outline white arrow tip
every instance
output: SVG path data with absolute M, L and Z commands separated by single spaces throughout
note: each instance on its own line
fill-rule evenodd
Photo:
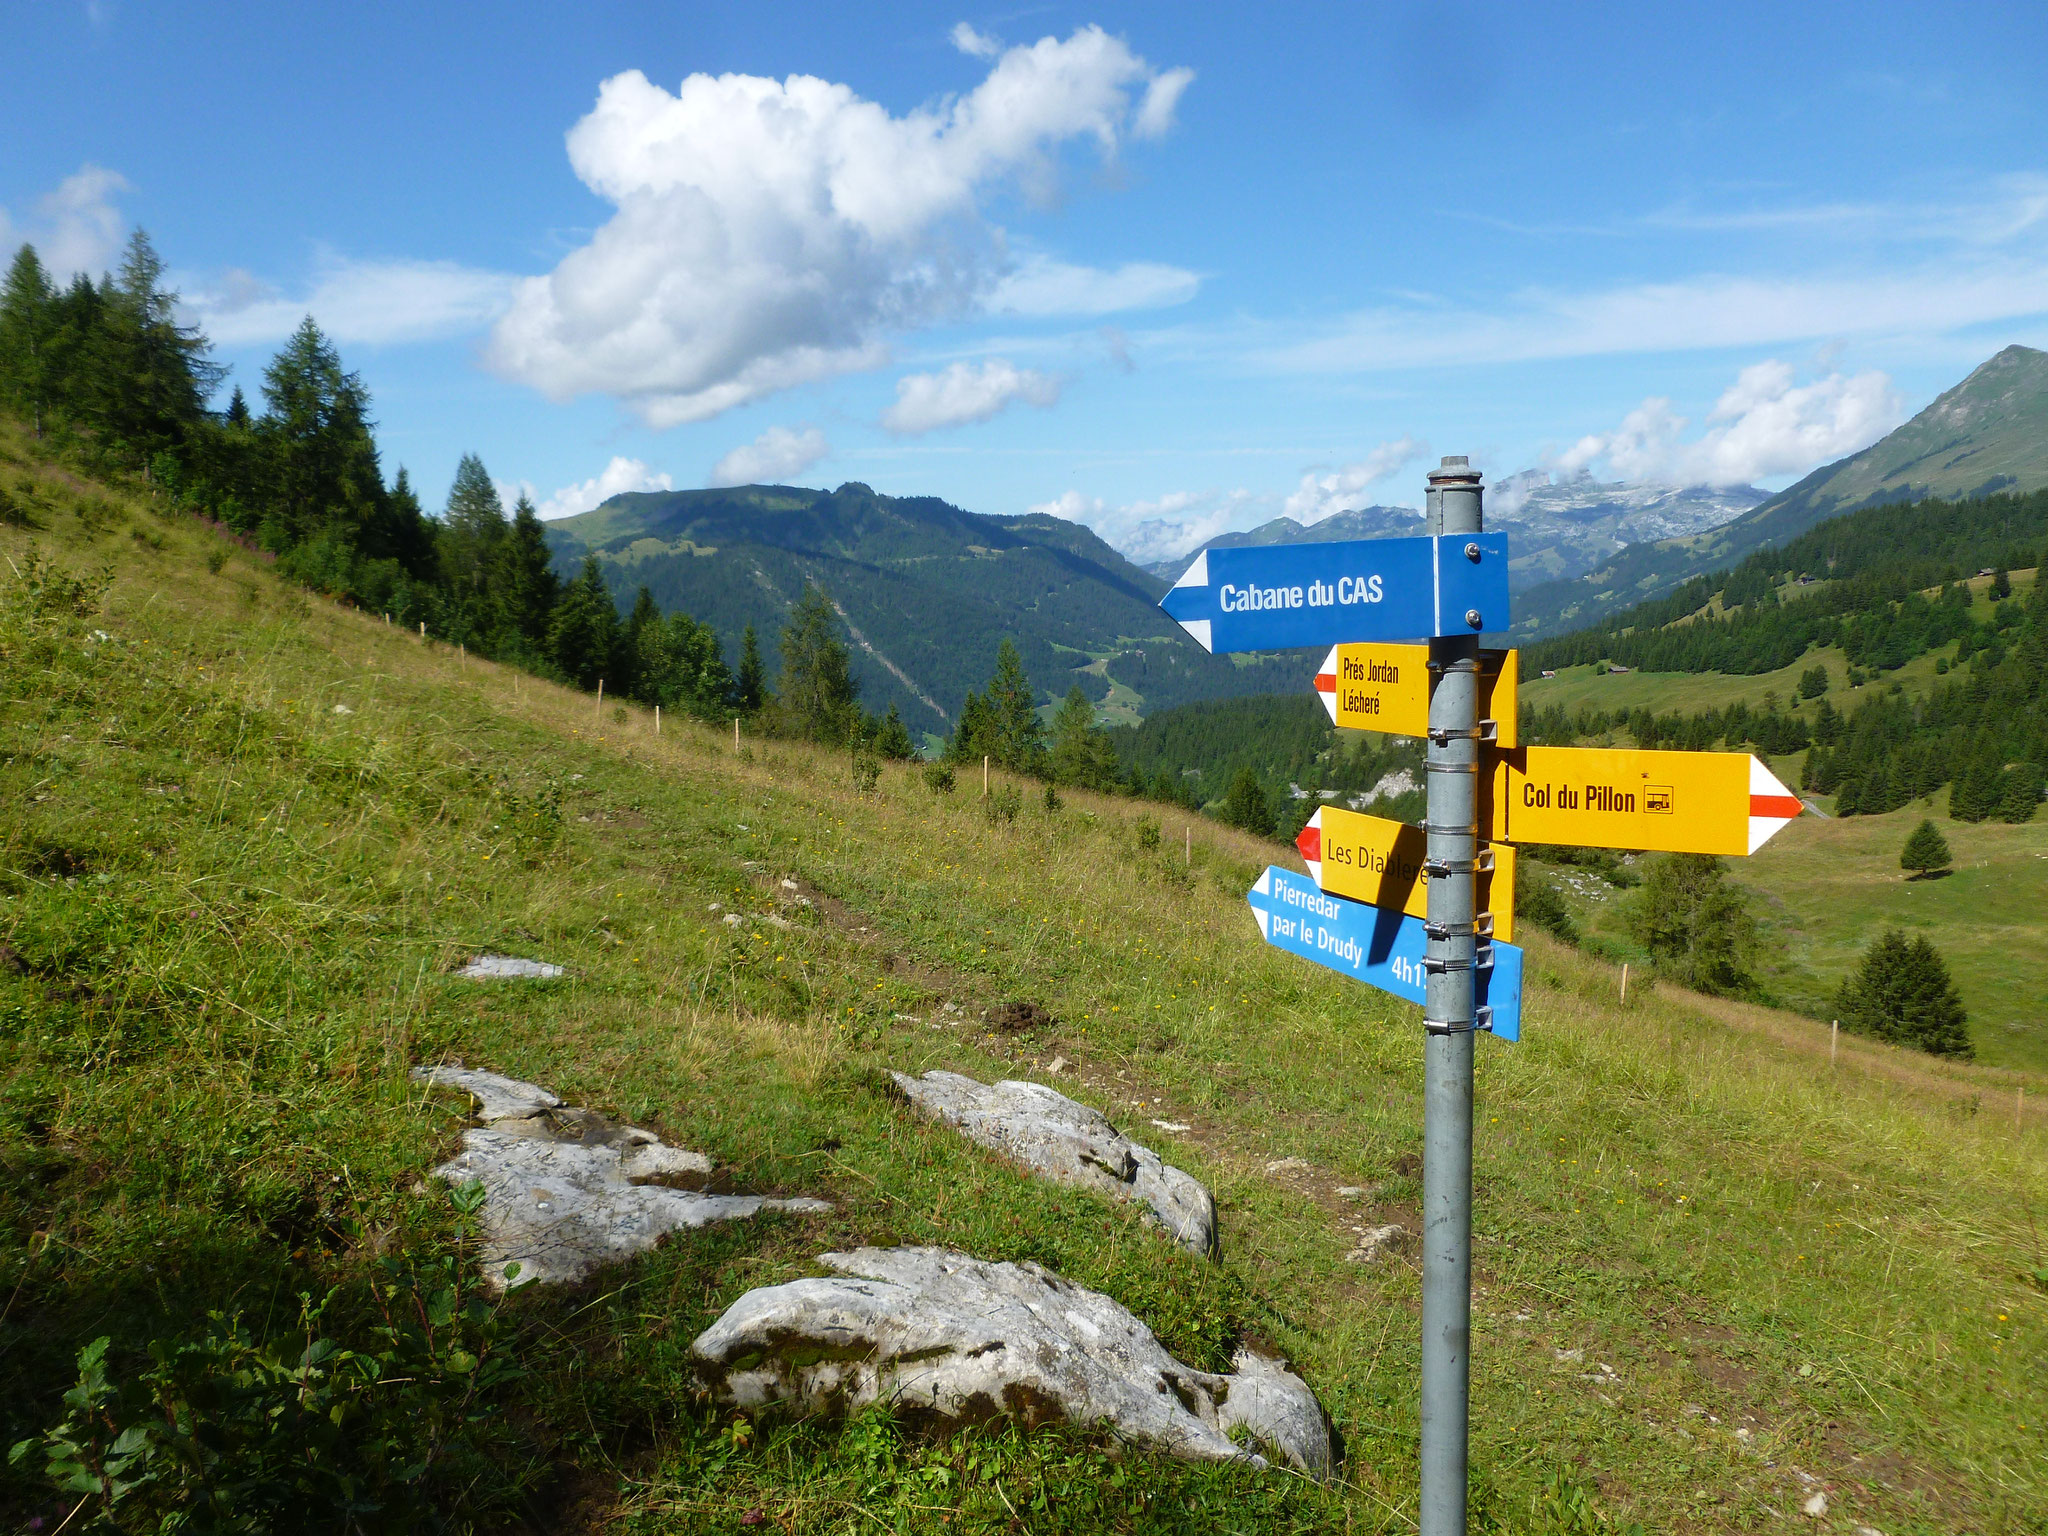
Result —
M 1176 583 L 1176 587 L 1202 587 L 1209 585 L 1206 563 L 1207 550 L 1201 551 Z
M 1211 619 L 1181 621 L 1184 629 L 1205 651 L 1213 653 L 1213 647 L 1211 633 Z

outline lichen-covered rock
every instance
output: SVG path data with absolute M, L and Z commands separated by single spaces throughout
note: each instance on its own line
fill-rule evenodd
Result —
M 1009 1079 L 988 1086 L 958 1073 L 933 1070 L 920 1079 L 893 1072 L 895 1083 L 918 1108 L 953 1125 L 971 1139 L 1052 1178 L 1144 1203 L 1153 1219 L 1188 1251 L 1207 1256 L 1217 1248 L 1214 1198 L 1198 1180 L 1119 1132 L 1102 1114 L 1043 1085 Z
M 463 1151 L 433 1172 L 457 1187 L 475 1181 L 483 1185 L 481 1268 L 486 1284 L 498 1292 L 512 1285 L 576 1282 L 603 1266 L 652 1248 L 666 1233 L 773 1210 L 819 1213 L 833 1209 L 827 1201 L 707 1194 L 648 1181 L 701 1182 L 713 1169 L 703 1153 L 667 1146 L 648 1130 L 615 1122 L 594 1111 L 570 1106 L 537 1085 L 459 1066 L 416 1068 L 414 1080 L 469 1093 L 485 1126 L 465 1131 Z
M 750 1410 L 783 1406 L 816 1412 L 853 1412 L 880 1401 L 907 1417 L 971 1423 L 1006 1413 L 1028 1425 L 1057 1421 L 1107 1428 L 1122 1438 L 1189 1459 L 1268 1461 L 1230 1438 L 1237 1430 L 1298 1470 L 1322 1476 L 1334 1460 L 1328 1425 L 1309 1388 L 1281 1362 L 1241 1353 L 1228 1376 L 1192 1369 L 1171 1357 L 1142 1322 L 1110 1298 L 1072 1284 L 1031 1263 L 992 1263 L 938 1248 L 864 1249 L 820 1256 L 837 1275 L 760 1288 L 741 1297 L 691 1345 L 703 1383 L 722 1401 Z

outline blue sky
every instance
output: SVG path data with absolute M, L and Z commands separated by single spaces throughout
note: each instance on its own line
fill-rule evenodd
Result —
M 146 226 L 245 389 L 301 313 L 314 312 L 374 392 L 388 472 L 404 463 L 435 505 L 465 450 L 560 513 L 613 490 L 758 478 L 939 495 L 977 512 L 1060 509 L 1149 557 L 1226 526 L 1418 499 L 1426 460 L 1467 451 L 1489 470 L 1777 485 L 1871 441 L 2009 341 L 2048 346 L 2048 8 L 2037 6 L 1076 6 L 177 5 L 101 0 L 15 8 L 0 85 L 0 246 L 33 238 L 56 266 L 104 267 L 129 223 Z

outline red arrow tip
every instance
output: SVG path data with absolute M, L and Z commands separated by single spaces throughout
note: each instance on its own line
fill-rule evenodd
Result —
M 1804 803 L 1797 796 L 1769 796 L 1753 794 L 1750 798 L 1749 815 L 1755 817 L 1788 819 L 1798 817 L 1804 810 Z
M 1334 693 L 1336 685 L 1336 678 L 1334 673 L 1319 673 L 1314 680 L 1314 685 L 1317 691 L 1324 693 Z
M 1322 854 L 1321 839 L 1321 829 L 1313 826 L 1305 826 L 1296 840 L 1296 845 L 1305 861 L 1312 863 L 1320 863 Z

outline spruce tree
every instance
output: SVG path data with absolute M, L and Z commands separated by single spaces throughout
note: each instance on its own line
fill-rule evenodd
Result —
M 1874 941 L 1856 970 L 1842 982 L 1835 1001 L 1842 1026 L 1893 1043 L 1912 1046 L 1938 1055 L 1965 1057 L 1973 1055 L 1965 1011 L 1943 959 L 1925 936 L 1909 940 L 1898 930 L 1889 930 Z
M 994 716 L 985 698 L 978 692 L 970 690 L 964 699 L 955 729 L 947 741 L 946 759 L 957 764 L 971 765 L 986 755 L 992 758 L 996 757 L 997 735 Z
M 907 761 L 916 756 L 916 749 L 896 704 L 892 702 L 886 716 L 880 720 L 872 734 L 872 748 L 879 757 L 894 761 Z
M 843 743 L 859 719 L 856 706 L 858 687 L 851 674 L 849 652 L 838 636 L 839 619 L 826 591 L 807 580 L 801 595 L 792 608 L 780 638 L 781 668 L 777 686 L 778 708 L 788 729 L 815 740 Z
M 1043 766 L 1043 728 L 1036 711 L 1035 696 L 1018 650 L 1007 636 L 999 644 L 995 671 L 984 694 L 992 725 L 992 754 L 1000 765 L 1020 773 L 1035 773 Z
M 364 534 L 378 522 L 384 493 L 369 416 L 369 398 L 358 376 L 345 370 L 334 347 L 308 315 L 265 370 L 263 389 L 267 410 L 258 426 L 270 483 L 265 523 L 286 547 L 331 527 L 358 547 L 372 543 Z M 379 557 L 389 552 L 371 546 L 366 552 Z
M 525 642 L 525 650 L 537 657 L 545 653 L 551 613 L 560 592 L 560 581 L 553 569 L 544 528 L 528 495 L 520 494 L 510 527 L 497 545 L 490 567 L 490 580 L 506 620 Z
M 1817 665 L 1803 672 L 1799 685 L 1799 696 L 1804 699 L 1813 699 L 1821 697 L 1828 691 L 1828 676 L 1824 666 Z
M 2043 771 L 2039 763 L 2023 762 L 2005 770 L 1997 811 L 2001 820 L 2008 823 L 2021 824 L 2032 820 L 2040 806 L 2043 786 Z
M 226 371 L 209 360 L 210 345 L 197 328 L 175 323 L 176 294 L 164 290 L 165 265 L 143 229 L 132 234 L 120 268 L 110 287 L 101 337 L 100 419 L 113 437 L 126 444 L 138 462 L 147 465 L 155 454 L 177 447 L 205 417 L 205 403 Z
M 1901 867 L 1917 878 L 1948 867 L 1951 862 L 1951 853 L 1946 841 L 1931 820 L 1924 819 L 1905 842 L 1900 859 Z
M 741 658 L 736 679 L 736 705 L 745 714 L 757 714 L 768 700 L 765 671 L 759 649 L 756 628 L 750 623 L 743 629 Z
M 581 575 L 566 587 L 551 616 L 548 644 L 553 661 L 563 675 L 585 690 L 593 689 L 610 673 L 619 630 L 616 606 L 607 587 L 600 562 L 594 554 L 587 557 Z
M 1275 820 L 1263 788 L 1255 772 L 1247 765 L 1238 769 L 1228 788 L 1219 814 L 1224 823 L 1263 837 L 1272 836 L 1275 826 Z
M 246 430 L 251 427 L 253 418 L 241 386 L 237 383 L 232 391 L 230 400 L 223 414 L 223 424 L 236 430 Z

